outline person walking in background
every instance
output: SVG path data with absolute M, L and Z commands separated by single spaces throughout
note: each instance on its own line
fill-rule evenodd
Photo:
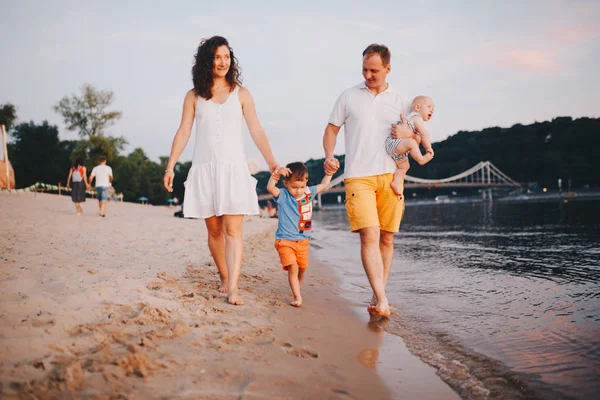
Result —
M 87 178 L 86 168 L 83 164 L 82 158 L 77 158 L 74 162 L 68 176 L 66 187 L 71 190 L 71 196 L 72 200 L 75 205 L 77 215 L 81 215 L 83 211 L 81 203 L 85 202 L 86 198 L 86 190 L 89 186 Z
M 326 160 L 324 166 L 325 174 L 333 174 L 340 164 L 334 156 L 334 152 L 337 136 L 342 126 L 345 126 L 345 169 L 346 207 L 351 231 L 360 233 L 362 263 L 373 292 L 373 297 L 367 311 L 372 315 L 386 317 L 391 313 L 385 290 L 388 277 L 391 270 L 394 250 L 393 246 L 394 232 L 398 232 L 404 211 L 404 198 L 394 192 L 391 185 L 396 167 L 394 161 L 387 154 L 383 144 L 390 131 L 400 137 L 413 137 L 414 133 L 408 125 L 403 115 L 409 110 L 409 104 L 401 93 L 393 88 L 386 82 L 386 78 L 391 69 L 391 52 L 385 45 L 371 44 L 363 51 L 362 66 L 363 82 L 343 92 L 337 100 L 324 133 L 323 142 Z M 397 125 L 399 116 L 402 123 Z
M 106 205 L 108 198 L 109 188 L 113 179 L 113 175 L 112 168 L 106 164 L 106 157 L 102 155 L 98 159 L 98 165 L 92 169 L 89 181 L 91 185 L 93 179 L 96 178 L 95 186 L 99 203 L 99 210 L 101 218 L 106 216 Z
M 174 168 L 189 140 L 192 126 L 196 121 L 196 141 L 192 163 L 185 184 L 184 204 L 185 208 L 184 218 L 205 218 L 208 235 L 208 246 L 219 272 L 221 283 L 219 291 L 227 294 L 229 303 L 235 305 L 244 304 L 238 293 L 238 280 L 242 263 L 243 245 L 242 231 L 244 215 L 259 215 L 259 209 L 256 187 L 257 180 L 251 176 L 246 159 L 242 130 L 244 118 L 252 139 L 272 172 L 279 168 L 272 153 L 268 139 L 257 117 L 253 99 L 249 91 L 243 87 L 237 60 L 227 40 L 219 35 L 201 41 L 196 54 L 192 74 L 194 88 L 188 91 L 185 97 L 181 122 L 174 138 L 163 181 L 165 187 L 169 192 L 173 191 Z

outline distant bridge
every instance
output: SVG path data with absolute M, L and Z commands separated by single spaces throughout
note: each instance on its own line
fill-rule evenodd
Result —
M 491 188 L 496 187 L 519 187 L 522 185 L 509 177 L 488 161 L 482 161 L 471 168 L 456 175 L 447 178 L 437 179 L 427 179 L 419 178 L 408 175 L 405 176 L 405 188 L 423 188 L 427 187 L 462 188 L 472 187 L 488 189 L 487 194 L 491 196 Z M 331 181 L 326 191 L 330 193 L 340 193 L 345 192 L 345 188 L 342 184 L 345 178 L 344 173 Z M 259 200 L 267 199 L 271 197 L 269 194 L 259 196 Z M 321 192 L 318 196 L 319 207 L 321 204 Z M 484 199 L 487 191 L 483 191 Z

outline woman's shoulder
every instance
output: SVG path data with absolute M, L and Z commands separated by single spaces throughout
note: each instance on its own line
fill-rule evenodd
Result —
M 197 103 L 198 99 L 198 95 L 195 90 L 194 88 L 193 88 L 187 91 L 186 94 L 184 101 L 185 104 L 191 104 L 195 107 Z
M 238 98 L 239 98 L 241 102 L 247 101 L 251 101 L 252 99 L 252 97 L 249 90 L 246 88 L 240 85 L 238 86 L 237 86 L 235 90 L 237 90 L 238 94 Z

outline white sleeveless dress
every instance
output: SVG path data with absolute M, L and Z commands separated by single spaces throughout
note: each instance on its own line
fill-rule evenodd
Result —
M 243 115 L 240 101 L 238 95 L 239 87 L 235 87 L 224 104 L 218 104 L 199 96 L 195 112 L 196 132 L 196 139 L 193 160 L 185 185 L 183 212 L 185 217 L 194 218 L 205 218 L 230 214 L 259 215 L 259 209 L 256 188 L 257 181 L 251 175 L 247 164 L 242 132 Z

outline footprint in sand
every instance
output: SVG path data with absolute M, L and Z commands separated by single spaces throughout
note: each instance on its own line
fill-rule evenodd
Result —
M 297 348 L 292 345 L 293 344 L 287 343 L 283 343 L 280 347 L 289 354 L 302 358 L 311 358 L 315 359 L 319 357 L 319 353 L 318 352 L 314 352 L 307 348 L 308 347 Z

